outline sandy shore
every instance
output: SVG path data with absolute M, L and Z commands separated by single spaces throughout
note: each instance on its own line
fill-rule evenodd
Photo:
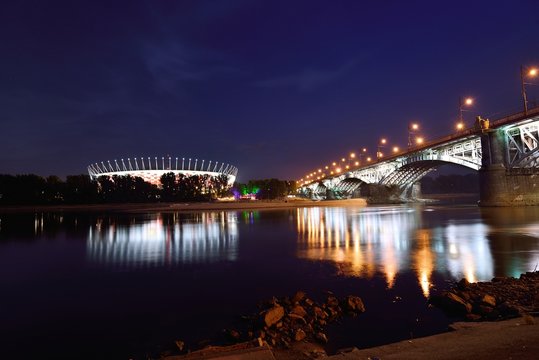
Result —
M 148 212 L 180 212 L 230 210 L 255 210 L 293 208 L 301 207 L 366 206 L 366 199 L 331 200 L 321 201 L 317 201 L 298 199 L 284 201 L 237 201 L 223 202 L 201 203 L 166 203 L 144 204 L 104 204 L 82 205 L 54 205 L 32 206 L 8 206 L 0 207 L 0 213 L 21 213 L 44 212 L 125 212 L 131 213 Z

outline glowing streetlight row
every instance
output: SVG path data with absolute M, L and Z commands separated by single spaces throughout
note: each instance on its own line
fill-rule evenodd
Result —
M 358 157 L 354 152 L 350 153 L 348 161 L 343 157 L 340 162 L 332 162 L 333 169 L 328 165 L 323 168 L 329 171 L 329 175 L 339 174 L 345 170 L 349 170 L 351 166 L 349 160 L 353 160 L 353 166 L 361 166 L 361 157 L 366 156 L 367 149 L 363 148 Z M 524 113 L 528 114 L 528 102 L 526 90 L 526 85 L 537 85 L 537 84 L 526 82 L 526 79 L 535 77 L 539 75 L 539 69 L 535 67 L 528 67 L 520 66 L 521 89 L 523 101 Z M 465 129 L 465 125 L 463 112 L 471 111 L 468 108 L 474 105 L 475 100 L 471 97 L 459 97 L 459 107 L 458 120 L 455 128 L 460 131 Z M 414 145 L 421 146 L 424 142 L 423 136 L 416 136 L 420 125 L 417 123 L 410 123 L 408 126 L 408 147 L 409 151 Z M 326 172 L 319 168 L 318 170 L 307 175 L 299 181 L 303 185 L 322 178 L 326 177 Z M 387 138 L 381 138 L 377 146 L 376 158 L 378 162 L 384 155 L 381 150 L 387 146 Z M 398 146 L 393 146 L 392 150 L 394 154 L 399 153 L 400 149 Z M 369 164 L 372 160 L 372 157 L 366 157 L 366 160 Z M 359 161 L 355 159 L 359 157 Z

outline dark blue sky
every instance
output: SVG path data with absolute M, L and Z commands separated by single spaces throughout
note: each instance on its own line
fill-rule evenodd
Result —
M 90 163 L 114 158 L 173 155 L 229 162 L 239 167 L 241 182 L 253 178 L 275 177 L 297 179 L 307 172 L 365 146 L 372 151 L 381 135 L 404 147 L 407 140 L 407 123 L 417 119 L 427 140 L 451 132 L 458 112 L 458 96 L 472 96 L 477 100 L 472 112 L 465 114 L 470 125 L 475 114 L 489 117 L 521 108 L 519 65 L 539 65 L 539 2 L 535 1 L 229 1 L 17 1 L 3 1 L 0 13 L 0 173 L 83 174 Z M 539 88 L 529 87 L 529 98 L 539 99 Z

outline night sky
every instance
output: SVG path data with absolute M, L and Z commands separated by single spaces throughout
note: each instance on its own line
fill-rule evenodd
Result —
M 458 96 L 474 96 L 476 104 L 465 116 L 470 125 L 475 115 L 495 118 L 501 114 L 521 109 L 519 65 L 539 65 L 539 1 L 255 1 L 251 0 L 203 1 L 15 1 L 2 1 L 0 12 L 0 173 L 27 173 L 64 175 L 85 173 L 88 163 L 138 156 L 181 156 L 231 163 L 239 168 L 239 180 L 273 177 L 294 179 L 364 146 L 374 155 L 376 143 L 384 135 L 391 144 L 406 145 L 408 122 L 418 121 L 427 140 L 452 132 L 458 115 Z M 529 99 L 539 99 L 539 87 L 529 87 Z

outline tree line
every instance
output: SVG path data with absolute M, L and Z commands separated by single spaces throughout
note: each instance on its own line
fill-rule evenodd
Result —
M 102 176 L 93 181 L 88 175 L 77 175 L 67 176 L 64 181 L 57 176 L 42 177 L 34 174 L 22 175 L 0 175 L 0 205 L 23 205 L 124 203 L 181 202 L 211 201 L 226 196 L 234 196 L 238 198 L 243 194 L 253 194 L 258 199 L 274 199 L 283 198 L 287 195 L 295 193 L 295 182 L 275 179 L 251 180 L 247 184 L 235 183 L 233 187 L 228 186 L 228 180 L 226 175 L 211 177 L 207 175 L 200 175 L 186 176 L 182 174 L 175 175 L 172 171 L 161 176 L 159 186 L 146 182 L 141 177 L 125 176 Z
M 233 195 L 237 198 L 248 196 L 253 196 L 257 199 L 262 200 L 282 199 L 289 195 L 295 194 L 297 190 L 295 181 L 279 180 L 280 179 L 270 178 L 272 179 L 250 180 L 247 184 L 235 183 L 232 189 Z
M 76 204 L 142 202 L 175 201 L 209 201 L 228 194 L 227 176 L 223 175 L 213 178 L 208 175 L 200 175 L 186 176 L 181 174 L 167 173 L 160 178 L 161 186 L 153 185 L 142 178 L 128 175 L 124 176 L 102 176 L 93 181 L 88 175 L 78 175 L 68 176 L 63 180 L 56 176 L 42 177 L 34 174 L 24 175 L 0 175 L 0 204 L 11 205 L 50 204 Z

